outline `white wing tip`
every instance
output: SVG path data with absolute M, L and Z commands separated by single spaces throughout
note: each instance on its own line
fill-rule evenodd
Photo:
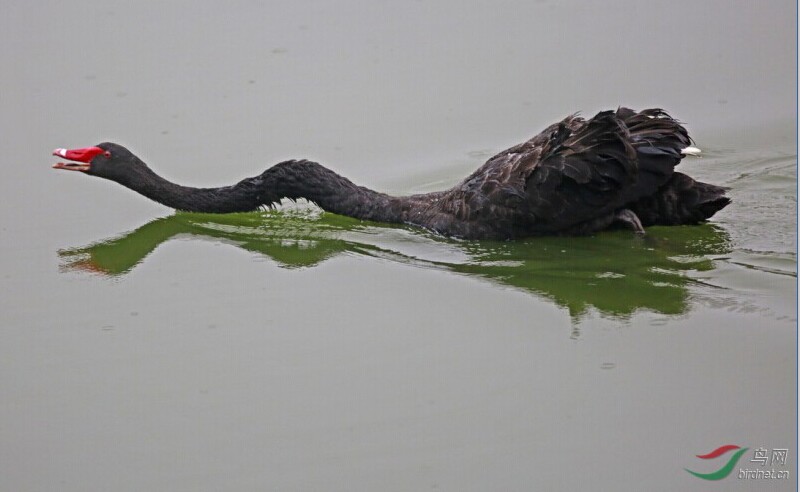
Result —
M 701 154 L 701 149 L 698 148 L 693 146 L 689 146 L 681 150 L 681 153 L 685 155 L 698 156 Z

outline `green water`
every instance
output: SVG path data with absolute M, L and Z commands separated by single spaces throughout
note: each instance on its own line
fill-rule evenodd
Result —
M 624 318 L 639 310 L 675 315 L 689 311 L 689 284 L 703 282 L 695 274 L 715 269 L 713 261 L 731 252 L 730 239 L 723 229 L 712 225 L 692 227 L 654 227 L 642 238 L 627 231 L 610 232 L 594 237 L 566 238 L 554 237 L 515 241 L 455 241 L 409 228 L 391 229 L 331 214 L 278 211 L 261 213 L 220 215 L 181 213 L 155 220 L 119 237 L 103 240 L 84 247 L 59 250 L 63 271 L 95 273 L 110 277 L 123 277 L 163 243 L 177 237 L 231 244 L 270 259 L 283 268 L 312 268 L 336 255 L 351 254 L 389 260 L 412 267 L 438 269 L 477 277 L 501 286 L 515 287 L 566 308 L 578 320 L 592 308 L 606 315 Z M 426 258 L 424 249 L 450 251 L 453 260 Z

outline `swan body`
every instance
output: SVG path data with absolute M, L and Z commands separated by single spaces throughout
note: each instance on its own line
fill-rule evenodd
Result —
M 56 169 L 74 170 L 115 181 L 151 199 L 177 210 L 212 213 L 246 212 L 275 205 L 283 198 L 310 200 L 327 211 L 366 220 L 417 225 L 444 235 L 472 239 L 488 238 L 505 239 L 543 235 L 588 234 L 621 224 L 641 234 L 648 225 L 696 224 L 706 220 L 731 202 L 722 187 L 699 182 L 673 169 L 685 155 L 697 155 L 685 128 L 661 109 L 650 109 L 637 112 L 623 107 L 614 111 L 603 111 L 588 120 L 572 114 L 529 140 L 492 156 L 485 164 L 449 190 L 399 197 L 380 193 L 357 185 L 320 164 L 303 159 L 278 163 L 259 175 L 221 188 L 195 188 L 182 186 L 163 179 L 123 146 L 109 142 L 82 149 L 58 149 L 53 153 L 72 162 L 55 164 Z

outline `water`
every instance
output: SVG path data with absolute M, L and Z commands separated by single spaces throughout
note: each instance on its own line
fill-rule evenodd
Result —
M 684 471 L 713 472 L 731 455 L 706 462 L 695 457 L 727 443 L 748 448 L 724 488 L 793 490 L 796 473 L 796 288 L 795 5 L 791 2 L 673 2 L 654 5 L 623 1 L 600 5 L 549 1 L 474 5 L 417 2 L 391 6 L 351 2 L 259 6 L 244 1 L 215 6 L 81 2 L 76 4 L 19 3 L 0 6 L 3 165 L 0 249 L 3 258 L 0 276 L 0 490 L 576 490 L 707 489 L 708 484 Z M 361 184 L 402 194 L 451 186 L 496 151 L 515 144 L 576 109 L 589 113 L 619 105 L 664 107 L 687 124 L 704 156 L 680 165 L 692 177 L 731 187 L 732 204 L 704 226 L 650 229 L 643 239 L 621 230 L 586 238 L 543 238 L 510 242 L 449 240 L 409 227 L 382 226 L 327 214 L 303 203 L 261 213 L 228 215 L 175 214 L 109 182 L 51 170 L 50 149 L 120 141 L 176 182 L 205 187 L 229 183 L 288 157 L 315 158 Z M 789 480 L 738 480 L 738 469 L 760 469 L 752 454 L 756 448 L 787 449 Z

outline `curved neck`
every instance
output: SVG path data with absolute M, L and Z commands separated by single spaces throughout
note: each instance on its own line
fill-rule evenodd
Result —
M 296 199 L 303 198 L 315 203 L 326 211 L 361 219 L 385 222 L 401 222 L 405 220 L 404 215 L 407 199 L 399 197 L 393 197 L 355 184 L 348 179 L 315 162 L 300 160 L 283 162 L 271 167 L 255 179 L 261 181 L 258 187 L 272 194 L 263 203 L 269 205 L 277 202 L 282 198 Z
M 394 197 L 359 186 L 317 163 L 303 160 L 282 162 L 268 169 L 258 176 L 245 179 L 231 186 L 212 188 L 197 188 L 181 186 L 164 179 L 143 164 L 136 173 L 118 182 L 151 199 L 174 209 L 191 212 L 224 213 L 253 211 L 263 206 L 272 206 L 284 198 L 295 199 L 303 198 L 315 203 L 326 211 L 361 219 L 385 222 L 404 222 L 409 207 L 407 198 Z

